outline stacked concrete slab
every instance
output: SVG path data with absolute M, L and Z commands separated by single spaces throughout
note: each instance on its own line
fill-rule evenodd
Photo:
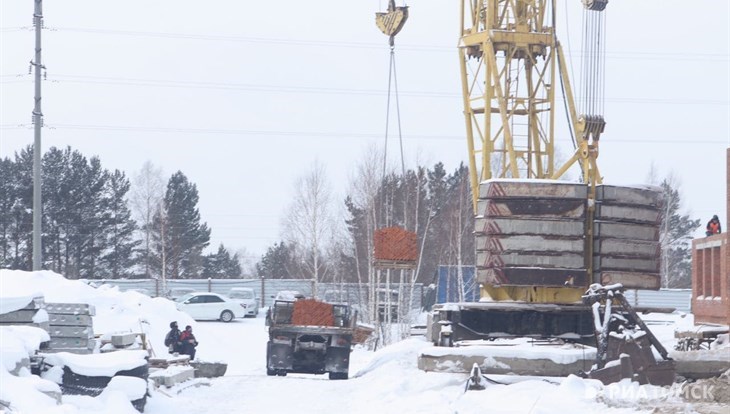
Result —
M 44 307 L 44 298 L 41 296 L 32 299 L 27 305 L 20 309 L 8 313 L 0 314 L 0 326 L 7 325 L 24 325 L 40 327 L 46 331 L 49 327 L 49 323 L 44 316 L 40 317 L 36 317 L 38 312 Z
M 594 237 L 593 246 L 587 245 L 589 230 L 588 185 L 550 180 L 518 180 L 500 179 L 481 182 L 477 217 L 475 225 L 477 258 L 477 277 L 479 282 L 495 286 L 586 286 L 591 283 L 622 283 L 629 288 L 657 289 L 659 285 L 659 245 L 658 241 L 661 201 L 661 192 L 654 188 L 597 186 L 593 227 Z M 589 247 L 593 248 L 594 279 L 588 280 L 589 259 Z
M 644 289 L 660 289 L 660 254 L 659 231 L 663 201 L 661 189 L 654 187 L 625 187 L 601 185 L 596 187 L 596 205 L 594 217 L 594 270 L 597 280 L 604 284 L 622 283 L 625 287 Z
M 83 354 L 92 353 L 96 344 L 94 337 L 92 316 L 96 315 L 93 305 L 78 303 L 46 303 L 45 308 L 49 318 L 49 333 L 51 338 L 49 348 L 46 352 L 69 352 Z
M 477 257 L 477 278 L 479 282 L 491 285 L 522 286 L 564 286 L 566 282 L 578 285 L 587 285 L 587 273 L 584 255 L 585 247 L 585 229 L 587 190 L 586 185 L 550 180 L 489 180 L 480 184 L 479 210 L 475 225 Z

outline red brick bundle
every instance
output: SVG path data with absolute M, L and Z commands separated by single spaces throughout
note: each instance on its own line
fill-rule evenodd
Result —
M 334 326 L 333 306 L 330 304 L 318 301 L 314 299 L 301 299 L 293 303 L 294 305 L 292 316 L 292 324 L 295 325 L 320 326 Z
M 415 262 L 417 259 L 417 234 L 398 227 L 389 227 L 381 229 L 375 231 L 374 238 L 374 259 L 384 261 L 409 262 Z

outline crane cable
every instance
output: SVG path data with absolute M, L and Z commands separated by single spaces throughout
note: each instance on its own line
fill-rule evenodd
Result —
M 397 75 L 394 49 L 394 45 L 390 45 L 390 58 L 388 84 L 386 112 L 385 129 L 385 135 L 382 179 L 385 180 L 387 163 L 387 154 L 389 131 L 390 114 L 391 94 L 391 87 L 394 88 L 393 94 L 395 98 L 396 116 L 398 131 L 399 146 L 401 159 L 401 166 L 403 176 L 405 180 L 405 170 L 401 122 L 399 104 L 399 98 L 397 82 Z
M 582 93 L 580 109 L 584 115 L 593 116 L 602 116 L 605 108 L 605 36 L 606 18 L 605 9 L 593 9 L 586 7 L 584 10 L 582 24 L 583 28 L 581 73 L 582 77 Z
M 408 17 L 408 6 L 395 6 L 395 0 L 389 0 L 388 8 L 387 12 L 380 12 L 376 13 L 376 24 L 381 31 L 389 37 L 390 55 L 388 85 L 386 114 L 385 137 L 385 141 L 383 159 L 383 170 L 381 182 L 385 183 L 387 167 L 387 153 L 390 117 L 391 88 L 394 88 L 398 131 L 403 179 L 405 180 L 405 168 L 402 133 L 401 126 L 395 57 L 395 37 L 403 27 Z M 385 202 L 382 207 L 385 209 Z

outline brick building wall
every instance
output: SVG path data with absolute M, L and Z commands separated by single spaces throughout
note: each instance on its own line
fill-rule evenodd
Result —
M 694 240 L 692 244 L 692 311 L 695 316 L 696 323 L 713 323 L 730 325 L 730 238 L 728 234 L 730 227 L 730 147 L 726 154 L 726 187 L 727 209 L 725 219 L 721 221 L 725 232 L 721 234 Z

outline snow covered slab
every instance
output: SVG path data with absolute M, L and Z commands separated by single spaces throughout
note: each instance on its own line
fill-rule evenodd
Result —
M 536 199 L 531 198 L 527 199 L 503 199 L 498 200 L 486 199 L 479 200 L 477 206 L 477 215 L 496 217 L 529 216 L 532 217 L 555 218 L 563 217 L 570 218 L 585 218 L 586 208 L 586 201 L 583 199 L 570 199 L 554 198 Z
M 659 257 L 660 253 L 660 243 L 655 241 L 635 240 L 609 239 L 599 239 L 594 241 L 594 252 L 598 254 L 605 255 L 632 257 L 655 258 Z
M 84 338 L 89 339 L 94 337 L 93 328 L 90 326 L 73 326 L 55 325 L 49 327 L 49 333 L 51 337 L 58 338 Z
M 0 323 L 32 323 L 35 316 L 38 310 L 34 309 L 21 309 L 2 314 L 0 314 Z
M 533 252 L 546 250 L 546 246 L 549 246 L 550 251 L 554 252 L 583 253 L 585 247 L 585 243 L 582 237 L 568 238 L 549 238 L 545 236 L 535 235 L 478 235 L 475 236 L 476 250 L 481 251 L 514 252 L 531 251 Z
M 537 180 L 493 179 L 481 182 L 479 186 L 479 198 L 501 199 L 508 198 L 554 198 L 581 199 L 585 200 L 587 197 L 587 186 L 583 184 L 552 180 Z
M 116 352 L 95 354 L 81 355 L 63 352 L 52 354 L 42 354 L 45 358 L 45 362 L 51 365 L 61 367 L 67 367 L 72 371 L 77 374 L 88 376 L 102 376 L 113 377 L 117 372 L 129 370 L 147 365 L 147 359 L 148 355 L 147 351 L 141 350 L 125 350 Z
M 659 241 L 659 231 L 658 226 L 654 225 L 635 224 L 610 222 L 596 222 L 594 225 L 594 233 L 596 237 L 603 238 L 611 238 L 646 241 Z
M 477 251 L 476 264 L 479 267 L 521 267 L 532 266 L 550 268 L 580 268 L 585 266 L 585 260 L 582 254 L 561 252 L 558 254 L 554 253 L 550 254 L 542 254 L 539 252 L 507 252 Z
M 46 303 L 45 308 L 48 313 L 57 314 L 85 315 L 96 316 L 95 307 L 92 305 L 84 303 Z
M 600 256 L 594 256 L 594 267 L 597 271 L 604 270 L 618 270 L 638 272 L 644 272 L 659 273 L 660 259 L 658 256 L 650 258 L 632 258 L 608 256 L 602 253 Z
M 663 206 L 663 192 L 659 187 L 651 186 L 634 186 L 630 187 L 624 186 L 598 185 L 596 188 L 596 200 L 631 205 L 640 205 L 658 207 Z
M 697 379 L 715 377 L 720 375 L 730 369 L 730 347 L 707 350 L 685 351 L 670 351 L 669 356 L 676 361 L 676 368 L 677 374 L 686 378 Z
M 52 350 L 62 348 L 77 348 L 94 349 L 96 342 L 94 339 L 90 338 L 58 337 L 51 336 L 49 347 Z
M 83 326 L 93 326 L 93 321 L 90 315 L 61 314 L 60 314 L 49 314 L 49 321 L 51 325 L 60 325 Z
M 4 296 L 0 297 L 0 315 L 20 310 L 27 310 L 40 309 L 43 305 L 43 295 L 25 295 L 23 296 Z
M 659 273 L 645 272 L 634 272 L 620 271 L 604 270 L 599 272 L 601 283 L 604 285 L 610 285 L 620 283 L 627 289 L 642 289 L 659 290 L 661 278 Z
M 588 371 L 595 360 L 596 353 L 595 348 L 574 344 L 550 345 L 532 345 L 525 339 L 514 339 L 462 347 L 431 347 L 422 349 L 418 357 L 418 368 L 425 371 L 464 373 L 469 373 L 474 363 L 478 364 L 484 374 L 500 374 L 538 376 L 551 376 L 562 377 L 582 371 Z
M 519 235 L 536 235 L 566 237 L 581 237 L 584 233 L 585 225 L 582 220 L 562 219 L 546 219 L 538 218 L 534 219 L 514 218 L 505 218 L 477 217 L 475 221 L 475 233 L 502 235 L 502 234 Z
M 176 365 L 150 373 L 149 378 L 154 381 L 157 386 L 171 387 L 175 385 L 194 378 L 195 370 L 193 367 L 189 366 Z
M 596 204 L 595 215 L 595 219 L 600 220 L 628 222 L 634 222 L 650 224 L 658 224 L 661 218 L 661 214 L 658 208 L 652 207 L 617 205 L 607 204 L 602 202 Z

